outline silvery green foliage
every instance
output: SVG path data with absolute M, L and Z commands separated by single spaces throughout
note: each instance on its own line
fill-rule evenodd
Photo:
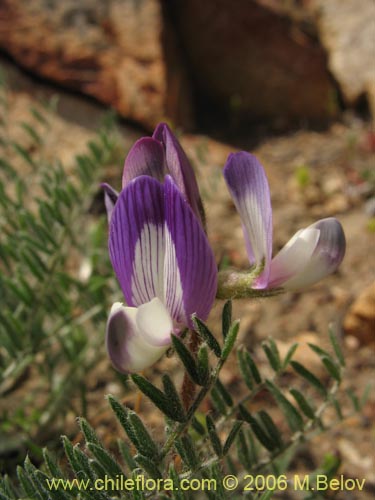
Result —
M 230 494 L 240 498 L 248 475 L 281 475 L 287 472 L 291 460 L 301 444 L 318 432 L 326 430 L 325 411 L 329 406 L 337 410 L 337 422 L 330 421 L 331 428 L 344 417 L 338 392 L 345 363 L 336 337 L 330 332 L 333 354 L 314 345 L 309 346 L 320 357 L 331 381 L 324 384 L 308 370 L 293 359 L 295 344 L 283 359 L 271 338 L 262 345 L 270 367 L 260 367 L 250 352 L 242 347 L 237 349 L 242 399 L 236 400 L 220 380 L 220 372 L 229 354 L 233 350 L 240 323 L 231 320 L 231 305 L 228 301 L 223 308 L 223 340 L 219 343 L 205 324 L 194 319 L 200 337 L 201 347 L 208 355 L 192 356 L 181 339 L 174 342 L 174 348 L 192 381 L 196 384 L 196 394 L 188 408 L 184 408 L 174 382 L 168 375 L 164 375 L 161 389 L 140 375 L 132 375 L 133 382 L 165 416 L 165 435 L 154 437 L 139 415 L 109 394 L 108 401 L 123 432 L 118 438 L 118 450 L 108 450 L 87 421 L 81 417 L 79 422 L 85 441 L 84 445 L 74 445 L 64 436 L 63 443 L 70 470 L 62 470 L 48 451 L 44 450 L 44 463 L 38 470 L 27 458 L 23 467 L 18 467 L 18 485 L 16 486 L 5 476 L 0 484 L 0 498 L 6 500 L 25 498 L 67 499 L 71 498 L 96 499 L 120 498 L 125 499 L 162 498 L 185 499 L 205 497 L 227 499 L 228 492 L 222 486 L 224 476 L 233 473 L 239 480 L 238 488 Z M 174 490 L 165 491 L 110 489 L 106 491 L 86 488 L 105 476 L 114 480 L 142 477 L 152 480 L 170 480 Z M 182 491 L 178 486 L 183 479 L 214 479 L 216 489 L 202 492 Z M 298 390 L 282 382 L 285 370 L 290 367 L 306 382 L 306 389 L 303 394 Z M 86 487 L 78 489 L 77 484 L 65 489 L 51 490 L 48 485 L 52 478 L 77 479 Z M 263 409 L 252 413 L 251 404 L 260 393 L 272 408 L 273 416 Z M 326 457 L 320 472 L 333 475 L 340 465 L 338 458 Z M 249 499 L 266 500 L 273 496 L 273 491 L 249 492 Z M 210 401 L 212 411 L 207 415 L 201 414 L 200 405 L 207 397 Z M 362 402 L 350 393 L 354 412 L 360 410 Z M 274 375 L 265 377 L 263 372 Z
M 61 424 L 73 397 L 82 394 L 82 406 L 73 409 L 84 413 L 84 376 L 96 362 L 102 341 L 102 335 L 92 335 L 93 331 L 101 332 L 107 313 L 107 301 L 111 291 L 105 247 L 106 229 L 103 218 L 99 222 L 89 213 L 93 197 L 98 190 L 99 175 L 103 167 L 112 160 L 115 145 L 109 127 L 103 128 L 95 140 L 88 144 L 85 153 L 75 158 L 70 165 L 62 165 L 57 158 L 48 162 L 43 153 L 44 143 L 49 132 L 51 113 L 30 108 L 30 123 L 19 123 L 31 140 L 29 149 L 9 137 L 7 127 L 7 103 L 5 87 L 3 83 L 0 87 L 0 223 L 0 396 L 6 403 L 6 397 L 28 380 L 30 372 L 38 383 L 23 391 L 24 396 L 15 409 L 13 403 L 2 416 L 3 426 L 0 430 L 3 454 L 7 448 L 7 436 L 16 434 L 20 446 L 25 437 L 32 436 L 55 423 L 59 416 Z

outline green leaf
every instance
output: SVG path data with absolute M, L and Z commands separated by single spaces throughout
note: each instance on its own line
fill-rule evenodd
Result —
M 177 500 L 185 500 L 186 497 L 180 487 L 180 478 L 175 468 L 173 463 L 171 463 L 169 467 L 169 478 L 172 479 L 175 490 L 173 492 L 173 498 Z
M 231 300 L 228 300 L 225 304 L 223 308 L 222 317 L 222 332 L 224 339 L 225 339 L 229 331 L 232 321 L 232 304 Z
M 212 481 L 213 478 L 215 481 L 214 483 L 210 482 L 211 486 L 213 483 L 215 487 L 211 498 L 215 500 L 219 499 L 224 500 L 227 498 L 227 493 L 224 489 L 222 483 L 222 472 L 220 467 L 218 463 L 214 462 L 208 469 L 207 471 L 202 471 L 202 476 L 207 479 Z M 206 489 L 206 493 L 210 493 L 210 489 Z
M 316 345 L 311 343 L 308 343 L 309 348 L 313 351 L 320 357 L 329 357 L 330 355 L 327 351 Z
M 188 349 L 184 344 L 180 338 L 171 334 L 172 344 L 177 354 L 181 360 L 188 374 L 194 383 L 199 384 L 197 385 L 202 385 L 202 381 L 199 376 L 199 372 L 196 361 Z
M 329 374 L 338 382 L 342 381 L 341 380 L 341 376 L 340 369 L 334 362 L 331 357 L 322 356 L 321 360 Z
M 266 383 L 268 389 L 273 396 L 286 417 L 287 422 L 292 432 L 294 432 L 302 430 L 304 425 L 303 420 L 300 414 L 296 409 L 286 398 L 276 386 L 271 382 L 267 380 Z
M 101 443 L 94 430 L 87 421 L 87 420 L 81 417 L 78 420 L 79 425 L 83 434 L 85 438 L 86 442 L 90 442 L 95 444 L 101 447 Z
M 134 411 L 128 410 L 128 417 L 129 421 L 132 426 L 137 437 L 138 444 L 137 448 L 142 455 L 157 461 L 159 458 L 159 451 L 157 446 L 151 437 L 148 431 L 144 425 L 142 421 Z
M 254 387 L 252 375 L 252 373 L 248 364 L 246 361 L 245 356 L 245 351 L 242 349 L 238 349 L 237 353 L 237 357 L 239 368 L 246 385 L 250 391 L 252 391 Z
M 214 451 L 219 458 L 223 456 L 223 450 L 221 442 L 219 437 L 216 431 L 216 428 L 214 423 L 212 419 L 208 414 L 206 417 L 206 424 L 208 432 L 209 437 Z
M 32 498 L 32 499 L 36 497 L 35 493 L 36 493 L 33 483 L 21 466 L 17 466 L 17 476 L 21 486 L 25 493 L 26 497 Z
M 303 365 L 296 361 L 291 361 L 290 363 L 293 369 L 301 376 L 306 380 L 314 387 L 323 395 L 325 396 L 327 395 L 327 391 L 323 384 L 320 381 L 315 375 L 303 366 Z
M 331 403 L 332 401 L 333 406 L 335 409 L 337 415 L 339 419 L 339 420 L 343 420 L 344 418 L 340 404 L 337 400 L 336 398 L 332 398 Z
M 353 405 L 354 411 L 359 412 L 360 410 L 360 403 L 358 397 L 353 390 L 354 389 L 349 388 L 346 392 L 347 392 L 348 396 L 351 400 Z
M 136 447 L 138 449 L 139 444 L 138 439 L 133 427 L 129 421 L 128 416 L 128 412 L 129 410 L 116 400 L 112 395 L 108 395 L 107 397 L 112 409 L 121 425 L 125 431 L 129 438 Z
M 87 446 L 90 451 L 102 466 L 105 471 L 108 475 L 114 479 L 118 476 L 125 476 L 125 475 L 118 463 L 115 460 L 103 447 L 93 443 L 89 442 Z
M 224 386 L 219 379 L 217 379 L 215 385 L 215 387 L 220 394 L 223 400 L 227 406 L 233 406 L 233 400 L 231 396 L 227 390 Z
M 298 343 L 294 343 L 289 349 L 283 361 L 282 368 L 283 366 L 283 369 L 287 368 L 299 344 Z
M 345 365 L 345 360 L 343 354 L 343 353 L 339 344 L 339 341 L 337 337 L 333 331 L 330 327 L 329 332 L 330 340 L 337 358 L 341 366 L 344 367 Z
M 47 481 L 50 478 L 40 470 L 35 470 L 33 476 L 33 480 L 37 490 L 42 497 L 46 500 L 50 500 L 51 496 L 51 492 L 47 485 Z M 67 500 L 68 496 L 60 491 L 54 491 L 53 494 L 56 500 Z
M 210 373 L 209 360 L 207 345 L 204 343 L 202 343 L 199 348 L 197 356 L 198 366 L 198 373 L 199 379 L 202 385 L 206 385 L 207 382 L 209 378 Z
M 239 329 L 240 324 L 239 320 L 236 320 L 231 326 L 225 339 L 221 357 L 224 360 L 226 360 L 231 352 L 236 341 Z
M 249 445 L 249 451 L 251 459 L 253 463 L 257 463 L 259 461 L 257 444 L 254 439 L 253 434 L 250 429 L 246 429 L 245 433 L 247 437 L 247 441 Z
M 30 111 L 36 120 L 37 120 L 43 125 L 47 127 L 49 124 L 45 117 L 34 107 L 32 107 L 31 106 Z
M 248 444 L 246 440 L 245 434 L 242 429 L 240 429 L 236 441 L 238 458 L 240 463 L 247 471 L 251 470 L 253 466 L 253 462 L 251 458 L 251 455 Z
M 16 492 L 10 480 L 8 475 L 5 474 L 3 477 L 0 477 L 0 492 L 2 492 L 4 496 L 3 498 L 7 500 L 18 500 L 19 495 Z
M 140 454 L 137 454 L 134 458 L 134 459 L 138 465 L 146 471 L 151 478 L 156 479 L 161 479 L 162 475 L 160 471 L 153 460 L 152 460 L 148 457 L 144 456 Z
M 87 455 L 83 452 L 80 449 L 78 444 L 73 447 L 73 451 L 76 462 L 79 464 L 79 468 L 76 470 L 74 470 L 77 476 L 78 476 L 83 473 L 83 474 L 92 481 L 96 480 L 95 479 L 95 474 L 93 470 L 91 469 L 90 462 Z
M 200 461 L 195 450 L 197 446 L 193 442 L 190 436 L 188 434 L 182 436 L 175 441 L 175 445 L 178 452 L 185 463 L 193 470 L 197 469 L 200 465 Z
M 172 380 L 168 374 L 164 374 L 162 378 L 163 385 L 164 391 L 166 398 L 170 401 L 170 405 L 173 407 L 173 410 L 176 415 L 176 421 L 182 422 L 186 420 L 186 415 L 184 409 L 182 405 L 181 400 L 174 384 Z
M 276 361 L 276 365 L 279 366 L 279 370 L 281 367 L 281 363 L 280 354 L 276 343 L 272 337 L 271 337 L 268 339 L 268 343 L 274 358 Z
M 60 468 L 53 459 L 52 457 L 46 448 L 44 448 L 43 451 L 43 455 L 44 461 L 51 476 L 55 478 L 63 478 L 63 474 Z
M 253 359 L 250 354 L 246 349 L 244 352 L 244 356 L 245 360 L 249 367 L 252 374 L 254 380 L 256 384 L 260 384 L 262 381 L 260 374 L 256 365 Z
M 250 426 L 255 436 L 258 440 L 267 450 L 272 451 L 278 446 L 276 442 L 272 439 L 259 423 L 246 409 L 243 405 L 239 405 L 240 414 L 243 419 L 250 424 Z
M 282 437 L 280 431 L 268 413 L 262 410 L 258 411 L 258 415 L 262 423 L 264 428 L 270 437 L 277 446 L 278 448 L 282 448 L 283 442 Z
M 266 342 L 263 342 L 261 346 L 262 346 L 263 350 L 264 351 L 271 366 L 274 371 L 277 372 L 280 370 L 281 366 L 280 359 L 276 357 L 273 351 Z
M 80 463 L 78 462 L 74 453 L 74 449 L 72 444 L 68 438 L 66 437 L 68 436 L 62 436 L 62 439 L 65 453 L 67 457 L 71 467 L 76 474 L 79 474 L 80 470 L 81 470 L 80 465 Z
M 205 427 L 202 424 L 197 418 L 195 415 L 192 419 L 191 423 L 192 427 L 196 432 L 202 436 L 205 435 L 206 431 Z
M 35 472 L 31 473 L 31 471 L 27 471 L 31 480 L 33 484 L 34 490 L 34 494 L 33 498 L 37 498 L 40 500 L 49 500 L 49 496 L 45 489 L 42 486 L 38 480 L 37 474 Z
M 219 359 L 221 356 L 221 349 L 219 344 L 213 335 L 208 328 L 197 316 L 192 316 L 192 320 L 197 331 L 202 338 L 213 352 Z
M 37 166 L 30 154 L 25 148 L 18 143 L 14 141 L 11 141 L 11 145 L 16 152 L 25 160 L 25 162 L 31 166 L 33 170 L 36 170 Z
M 131 471 L 135 469 L 137 465 L 134 460 L 129 446 L 127 443 L 122 440 L 118 440 L 117 442 L 119 449 L 121 455 L 125 463 Z
M 138 387 L 155 405 L 164 414 L 173 420 L 178 422 L 179 415 L 176 415 L 171 406 L 168 399 L 163 392 L 158 389 L 145 378 L 137 374 L 132 374 L 131 378 Z
M 42 141 L 40 137 L 35 130 L 35 128 L 31 127 L 28 123 L 24 122 L 21 122 L 21 126 L 35 143 L 39 145 L 43 142 Z
M 316 418 L 315 415 L 315 411 L 308 401 L 306 399 L 303 394 L 296 389 L 292 388 L 290 392 L 297 403 L 302 412 L 310 419 L 313 420 Z
M 226 404 L 222 396 L 215 386 L 214 386 L 211 391 L 210 396 L 211 396 L 211 400 L 216 410 L 223 415 L 227 415 L 227 409 Z
M 372 384 L 368 383 L 365 387 L 361 397 L 360 400 L 360 408 L 363 408 L 364 406 L 367 402 L 372 388 Z
M 146 497 L 142 490 L 137 488 L 133 490 L 132 491 L 132 500 L 144 500 L 147 498 Z M 134 484 L 137 484 L 137 482 L 136 482 L 139 475 L 139 470 L 137 469 L 132 472 L 132 478 L 134 482 Z
M 236 437 L 243 423 L 242 421 L 235 421 L 234 425 L 228 435 L 223 447 L 223 455 L 225 456 L 229 452 L 230 448 Z

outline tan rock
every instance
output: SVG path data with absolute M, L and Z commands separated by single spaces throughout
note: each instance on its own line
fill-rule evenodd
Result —
M 136 121 L 149 128 L 153 128 L 157 122 L 167 118 L 176 123 L 183 122 L 185 126 L 191 123 L 191 109 L 188 89 L 170 27 L 164 21 L 159 0 L 110 0 L 103 2 L 96 0 L 83 0 L 78 3 L 73 0 L 44 2 L 40 0 L 1 0 L 0 5 L 0 47 L 9 53 L 19 63 L 35 73 L 92 96 L 118 110 L 124 117 Z
M 327 51 L 329 62 L 329 68 L 339 84 L 344 97 L 348 104 L 354 104 L 362 94 L 366 94 L 373 113 L 375 115 L 375 70 L 374 51 L 375 17 L 375 3 L 371 0 L 325 0 L 312 0 L 311 4 L 317 15 L 317 22 L 321 40 Z
M 328 215 L 333 215 L 347 211 L 350 208 L 350 204 L 348 198 L 345 194 L 340 193 L 336 193 L 328 198 L 324 205 L 325 213 Z
M 344 330 L 346 334 L 357 338 L 361 344 L 367 344 L 375 341 L 375 282 L 362 291 L 358 297 L 350 307 L 344 319 L 343 324 Z

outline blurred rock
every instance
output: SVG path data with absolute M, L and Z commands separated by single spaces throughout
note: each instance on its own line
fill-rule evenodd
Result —
M 0 5 L 0 47 L 8 53 L 21 65 L 39 75 L 55 81 L 65 86 L 95 97 L 102 102 L 111 105 L 123 116 L 151 129 L 161 120 L 168 118 L 175 123 L 191 124 L 191 109 L 189 91 L 171 28 L 164 20 L 160 0 L 111 0 L 104 2 L 97 0 L 66 1 L 48 0 L 1 0 Z
M 375 341 L 375 282 L 362 291 L 350 308 L 344 319 L 343 326 L 346 334 L 357 338 L 361 344 L 367 344 Z
M 199 90 L 206 100 L 212 100 L 213 104 L 220 108 L 225 107 L 230 113 L 242 119 L 251 120 L 262 118 L 273 121 L 274 125 L 285 126 L 288 121 L 294 121 L 303 118 L 316 122 L 326 120 L 334 111 L 334 104 L 332 100 L 333 89 L 327 68 L 325 54 L 314 35 L 308 32 L 314 28 L 305 21 L 296 19 L 286 11 L 277 7 L 277 2 L 267 2 L 259 0 L 238 0 L 234 3 L 223 0 L 208 0 L 204 2 L 197 0 L 175 0 L 172 4 L 177 28 L 192 68 L 192 75 Z
M 358 443 L 354 443 L 344 438 L 340 438 L 337 443 L 338 448 L 343 458 L 343 463 L 347 473 L 349 474 L 353 474 L 352 469 L 353 466 L 360 467 L 365 470 L 373 476 L 374 464 L 374 458 L 370 456 L 363 456 L 363 454 L 358 447 Z
M 309 1 L 317 15 L 317 21 L 321 42 L 327 50 L 330 70 L 339 84 L 345 101 L 350 105 L 354 105 L 362 95 L 366 95 L 373 114 L 375 116 L 375 70 L 374 51 L 375 17 L 375 3 L 371 0 L 344 0 L 314 0 Z
M 346 335 L 344 341 L 346 348 L 348 348 L 350 350 L 354 351 L 358 349 L 360 345 L 358 338 L 355 337 L 351 335 Z
M 337 193 L 328 198 L 324 205 L 324 209 L 327 216 L 330 215 L 334 215 L 345 212 L 350 208 L 350 204 L 348 198 L 345 194 Z

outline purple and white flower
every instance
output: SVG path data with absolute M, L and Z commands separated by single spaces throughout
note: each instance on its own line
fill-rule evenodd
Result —
M 124 166 L 122 180 L 122 188 L 124 188 L 134 179 L 142 175 L 146 175 L 154 178 L 160 182 L 164 181 L 165 175 L 170 175 L 187 203 L 188 203 L 200 222 L 204 225 L 204 211 L 197 183 L 194 172 L 186 155 L 178 141 L 166 123 L 161 123 L 156 128 L 152 137 L 144 137 L 135 142 L 127 155 Z M 105 192 L 105 203 L 109 220 L 118 196 L 117 192 L 107 184 L 102 185 Z
M 215 297 L 217 286 L 217 271 L 213 254 L 204 231 L 176 182 L 168 175 L 164 178 L 160 172 L 160 180 L 144 175 L 134 175 L 134 179 L 126 178 L 125 186 L 119 195 L 111 214 L 109 241 L 110 258 L 127 304 L 114 303 L 107 323 L 106 342 L 108 353 L 115 368 L 122 372 L 140 371 L 152 365 L 170 346 L 172 333 L 178 335 L 187 327 L 193 327 L 191 318 L 194 313 L 203 320 L 207 318 Z
M 248 256 L 250 263 L 258 271 L 251 286 L 255 289 L 271 289 L 280 287 L 292 290 L 299 289 L 313 284 L 337 269 L 344 257 L 346 244 L 345 237 L 341 224 L 334 218 L 328 218 L 320 220 L 306 228 L 299 230 L 272 260 L 272 212 L 268 182 L 263 167 L 254 156 L 246 152 L 230 154 L 224 169 L 224 176 L 235 205 L 241 217 Z

